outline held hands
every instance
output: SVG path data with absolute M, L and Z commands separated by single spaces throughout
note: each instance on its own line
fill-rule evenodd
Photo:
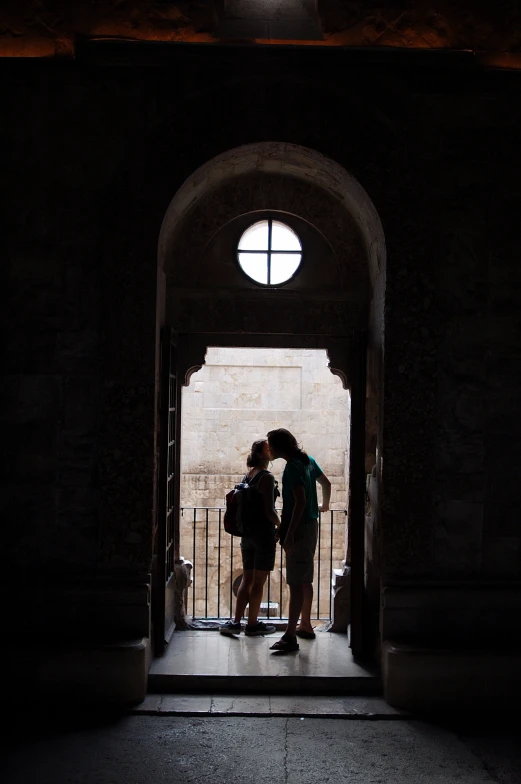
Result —
M 319 506 L 319 512 L 321 513 L 325 513 L 329 511 L 329 504 L 323 504 Z
M 287 555 L 288 554 L 290 553 L 294 546 L 294 536 L 292 535 L 286 535 L 285 539 L 282 545 L 282 550 L 283 548 Z

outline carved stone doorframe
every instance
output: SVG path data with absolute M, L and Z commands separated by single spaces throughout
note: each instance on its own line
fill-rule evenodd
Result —
M 204 365 L 207 346 L 326 349 L 331 372 L 340 377 L 344 388 L 351 392 L 351 409 L 356 411 L 357 434 L 351 431 L 350 488 L 348 526 L 357 526 L 358 546 L 345 553 L 354 562 L 359 597 L 365 597 L 364 560 L 373 540 L 364 540 L 366 467 L 373 471 L 374 453 L 382 454 L 382 410 L 385 315 L 386 247 L 383 227 L 375 205 L 363 186 L 339 163 L 310 148 L 279 141 L 246 143 L 210 159 L 192 173 L 176 192 L 164 216 L 158 243 L 158 264 L 160 279 L 166 282 L 165 320 L 178 330 L 180 339 L 178 376 L 182 385 L 188 385 L 192 374 Z M 315 260 L 303 268 L 299 284 L 269 295 L 244 281 L 236 264 L 231 262 L 236 252 L 235 219 L 261 210 L 293 216 L 307 235 L 308 259 Z M 368 343 L 374 361 L 370 365 L 375 394 L 368 411 L 372 412 L 373 430 L 367 431 L 365 353 L 360 357 L 360 346 Z M 364 656 L 361 630 L 356 645 L 352 653 Z M 351 545 L 357 539 L 351 530 Z
M 353 365 L 353 336 L 286 335 L 276 334 L 216 333 L 202 333 L 198 334 L 178 334 L 178 372 L 183 386 L 188 386 L 192 375 L 203 367 L 208 347 L 267 348 L 321 349 L 326 351 L 329 360 L 328 367 L 332 374 L 340 378 L 344 389 L 348 390 L 352 387 Z

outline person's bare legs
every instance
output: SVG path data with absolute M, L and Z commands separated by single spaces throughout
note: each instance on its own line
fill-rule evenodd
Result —
M 313 633 L 313 628 L 311 622 L 311 613 L 313 597 L 313 587 L 312 583 L 305 583 L 302 585 L 303 591 L 303 598 L 300 622 L 297 627 L 297 631 L 303 631 Z
M 298 621 L 301 614 L 304 596 L 304 586 L 301 584 L 294 584 L 289 585 L 290 599 L 289 604 L 288 623 L 283 638 L 294 637 L 296 632 Z
M 252 582 L 249 595 L 248 622 L 248 626 L 254 626 L 258 620 L 258 616 L 262 599 L 264 586 L 269 573 L 268 571 L 258 570 L 254 570 Z
M 244 615 L 246 607 L 250 599 L 251 588 L 254 580 L 254 570 L 244 570 L 242 578 L 237 594 L 237 599 L 235 612 L 234 623 L 240 623 L 240 622 Z

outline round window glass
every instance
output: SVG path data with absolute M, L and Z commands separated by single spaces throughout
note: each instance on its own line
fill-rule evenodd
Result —
M 245 274 L 257 283 L 264 285 L 278 285 L 286 282 L 293 277 L 300 265 L 302 256 L 302 248 L 300 240 L 294 231 L 282 222 L 270 219 L 266 219 L 253 224 L 242 234 L 238 246 L 238 261 Z

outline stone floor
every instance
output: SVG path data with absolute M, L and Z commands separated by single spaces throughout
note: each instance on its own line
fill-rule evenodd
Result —
M 131 709 L 131 713 L 138 715 L 230 716 L 290 716 L 369 720 L 384 719 L 401 719 L 409 713 L 392 708 L 381 697 L 361 696 L 337 697 L 329 696 L 279 695 L 197 694 L 149 694 L 142 703 Z
M 14 733 L 11 715 L 3 734 L 5 749 L 0 762 L 0 780 L 5 784 L 134 784 L 226 782 L 230 784 L 266 784 L 279 781 L 285 784 L 313 784 L 332 781 L 344 784 L 517 784 L 521 781 L 521 734 L 518 723 L 500 731 L 499 726 L 457 730 L 414 719 L 360 721 L 291 715 L 286 717 L 131 715 L 74 718 L 74 713 L 66 710 L 53 722 L 54 704 L 49 704 L 47 714 L 28 710 L 21 717 Z
M 282 636 L 282 632 L 263 637 L 226 637 L 215 631 L 196 631 L 176 632 L 164 656 L 154 660 L 149 675 L 149 690 L 155 693 L 196 691 L 210 693 L 217 691 L 249 693 L 260 692 L 270 693 L 371 694 L 379 693 L 381 689 L 380 680 L 373 671 L 354 662 L 346 635 L 317 630 L 315 641 L 299 640 L 300 649 L 297 653 L 281 656 L 269 651 L 273 642 Z

